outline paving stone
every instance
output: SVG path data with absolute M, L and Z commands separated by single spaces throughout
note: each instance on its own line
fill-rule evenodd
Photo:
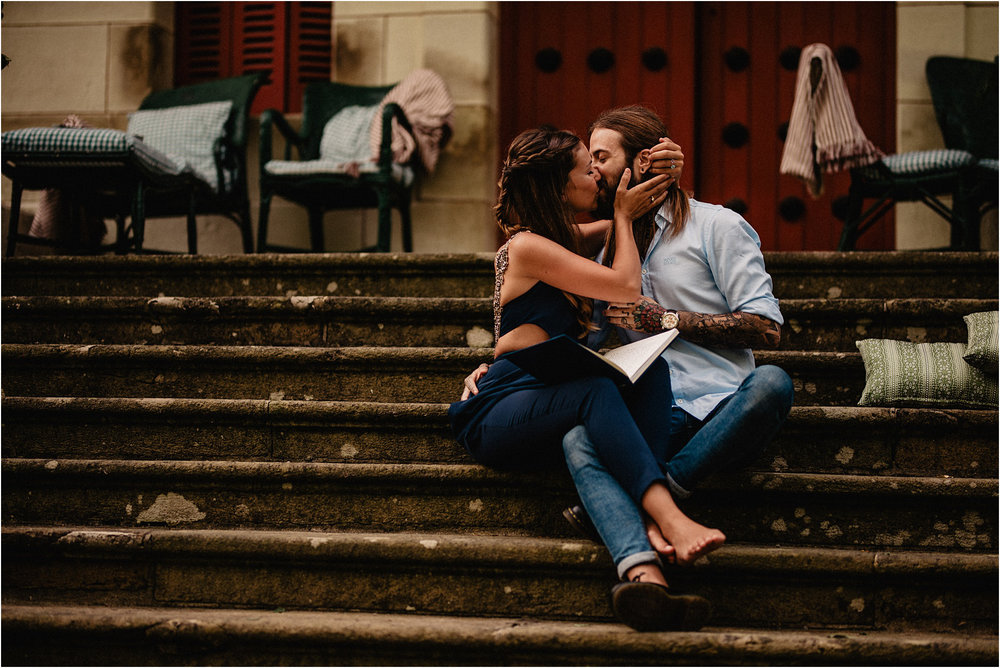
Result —
M 230 295 L 346 295 L 487 297 L 492 294 L 493 271 L 492 254 L 403 254 L 334 253 L 317 255 L 263 254 L 235 256 L 16 257 L 3 259 L 3 295 L 225 296 Z M 930 252 L 764 252 L 765 264 L 774 281 L 774 294 L 781 299 L 822 298 L 952 297 L 995 298 L 998 253 Z
M 43 396 L 268 399 L 403 402 L 449 402 L 458 399 L 464 377 L 482 362 L 492 362 L 492 349 L 429 347 L 319 347 L 190 345 L 2 344 L 3 385 L 9 396 Z M 856 405 L 866 380 L 860 354 L 835 352 L 763 351 L 755 356 L 759 364 L 777 364 L 792 376 L 798 405 Z
M 9 397 L 3 399 L 4 457 L 53 458 L 255 460 L 396 463 L 473 463 L 447 427 L 446 404 L 318 401 L 149 398 Z M 942 475 L 995 478 L 997 474 L 996 437 L 998 426 L 997 411 L 829 406 L 793 406 L 787 422 L 756 465 L 757 470 L 889 475 Z
M 739 664 L 804 665 L 822 661 L 840 665 L 996 665 L 996 636 L 961 634 L 894 633 L 848 630 L 826 631 L 772 631 L 714 628 L 702 632 L 638 633 L 618 624 L 493 618 L 300 611 L 179 608 L 109 608 L 105 607 L 5 605 L 3 663 L 15 666 L 46 659 L 48 665 L 168 665 L 184 661 L 193 665 L 379 665 L 662 665 L 667 655 L 673 665 L 728 665 Z
M 350 533 L 141 529 L 5 527 L 3 536 L 5 583 L 10 603 L 69 600 L 92 605 L 173 605 L 335 610 L 613 621 L 607 595 L 615 575 L 606 551 L 592 543 L 549 539 L 422 533 Z M 751 628 L 797 628 L 820 624 L 875 629 L 893 622 L 899 600 L 905 598 L 912 612 L 897 630 L 954 630 L 957 624 L 969 631 L 982 632 L 997 622 L 994 601 L 996 562 L 987 555 L 939 555 L 933 553 L 726 545 L 694 567 L 668 569 L 667 575 L 677 590 L 699 592 L 714 603 L 712 625 Z M 125 580 L 116 588 L 93 574 L 117 570 L 116 560 L 138 568 L 154 565 L 144 587 Z M 45 572 L 60 573 L 55 585 L 40 575 Z
M 285 346 L 420 346 L 487 347 L 491 345 L 492 307 L 490 298 L 339 297 L 317 296 L 273 297 L 244 296 L 207 298 L 169 297 L 150 299 L 138 297 L 3 297 L 4 343 L 281 345 Z M 856 351 L 855 341 L 867 338 L 885 338 L 914 341 L 967 341 L 968 335 L 963 315 L 998 309 L 997 299 L 810 299 L 806 300 L 783 300 L 782 350 Z
M 130 527 L 148 525 L 187 526 L 211 528 L 272 527 L 285 529 L 465 531 L 514 535 L 566 535 L 569 529 L 559 511 L 577 499 L 566 471 L 530 475 L 502 474 L 477 465 L 359 464 L 281 462 L 77 460 L 8 459 L 3 462 L 4 522 L 14 524 L 55 523 Z M 722 527 L 732 541 L 760 544 L 776 543 L 881 548 L 937 547 L 970 552 L 996 551 L 997 479 L 797 473 L 754 472 L 708 479 L 684 506 L 686 513 L 706 525 Z

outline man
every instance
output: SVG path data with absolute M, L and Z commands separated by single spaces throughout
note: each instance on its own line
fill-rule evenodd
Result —
M 756 459 L 777 432 L 791 408 L 793 392 L 791 380 L 785 372 L 773 365 L 756 368 L 751 348 L 777 348 L 783 319 L 765 269 L 758 235 L 741 216 L 720 206 L 705 204 L 689 198 L 675 185 L 662 208 L 633 222 L 634 233 L 642 259 L 642 299 L 629 304 L 594 304 L 599 324 L 615 325 L 624 343 L 676 327 L 680 335 L 663 354 L 670 366 L 674 405 L 663 409 L 673 411 L 671 449 L 664 466 L 669 488 L 677 500 L 686 498 L 708 474 L 748 464 Z M 612 209 L 616 185 L 627 166 L 637 182 L 651 175 L 652 155 L 647 148 L 669 134 L 660 119 L 651 110 L 636 106 L 605 111 L 591 126 L 590 149 L 601 188 L 599 218 Z M 635 507 L 596 457 L 584 428 L 578 426 L 564 437 L 564 448 L 575 483 L 604 541 L 613 552 L 613 544 L 640 544 L 643 537 L 636 535 Z M 649 545 L 670 560 L 674 552 L 654 523 L 645 523 Z M 583 510 L 575 506 L 564 513 L 577 528 L 589 529 L 589 520 Z M 589 344 L 599 348 L 608 327 L 604 326 Z M 635 561 L 649 555 L 633 547 Z M 633 580 L 642 573 L 630 571 Z

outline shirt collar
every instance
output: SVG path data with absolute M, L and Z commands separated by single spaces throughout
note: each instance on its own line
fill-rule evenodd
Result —
M 656 212 L 654 219 L 656 225 L 658 229 L 662 232 L 666 226 L 670 224 L 670 222 L 666 215 L 665 210 L 666 212 L 665 204 L 663 204 Z
M 664 204 L 655 212 L 654 223 L 657 229 L 653 236 L 643 262 L 645 262 L 652 254 L 665 234 L 665 230 L 670 223 L 665 214 L 666 209 Z

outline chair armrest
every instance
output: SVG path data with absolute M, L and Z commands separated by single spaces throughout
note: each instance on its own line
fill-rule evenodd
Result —
M 213 152 L 217 174 L 217 193 L 222 194 L 229 194 L 237 189 L 237 184 L 244 183 L 245 159 L 243 152 L 239 150 L 231 139 L 227 137 L 218 137 L 213 144 Z
M 412 128 L 401 107 L 395 103 L 389 103 L 384 106 L 382 113 L 382 127 L 381 140 L 378 158 L 378 163 L 382 171 L 389 171 L 393 162 L 392 147 L 392 119 L 396 118 L 400 125 L 408 132 L 412 133 Z
M 272 126 L 277 129 L 285 141 L 284 160 L 291 160 L 291 151 L 293 147 L 298 151 L 299 158 L 303 156 L 304 141 L 283 116 L 280 111 L 273 109 L 267 109 L 261 113 L 260 119 L 259 146 L 259 158 L 260 168 L 262 172 L 266 163 L 272 159 Z

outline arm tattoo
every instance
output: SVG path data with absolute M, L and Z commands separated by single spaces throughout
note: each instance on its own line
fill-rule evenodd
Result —
M 663 331 L 661 322 L 661 318 L 666 309 L 654 302 L 648 301 L 640 301 L 634 308 L 632 314 L 636 331 L 654 334 Z
M 702 345 L 723 348 L 749 348 L 776 349 L 780 342 L 780 327 L 776 322 L 758 315 L 740 312 L 720 314 L 709 314 L 689 312 L 679 312 L 679 332 L 686 340 Z

